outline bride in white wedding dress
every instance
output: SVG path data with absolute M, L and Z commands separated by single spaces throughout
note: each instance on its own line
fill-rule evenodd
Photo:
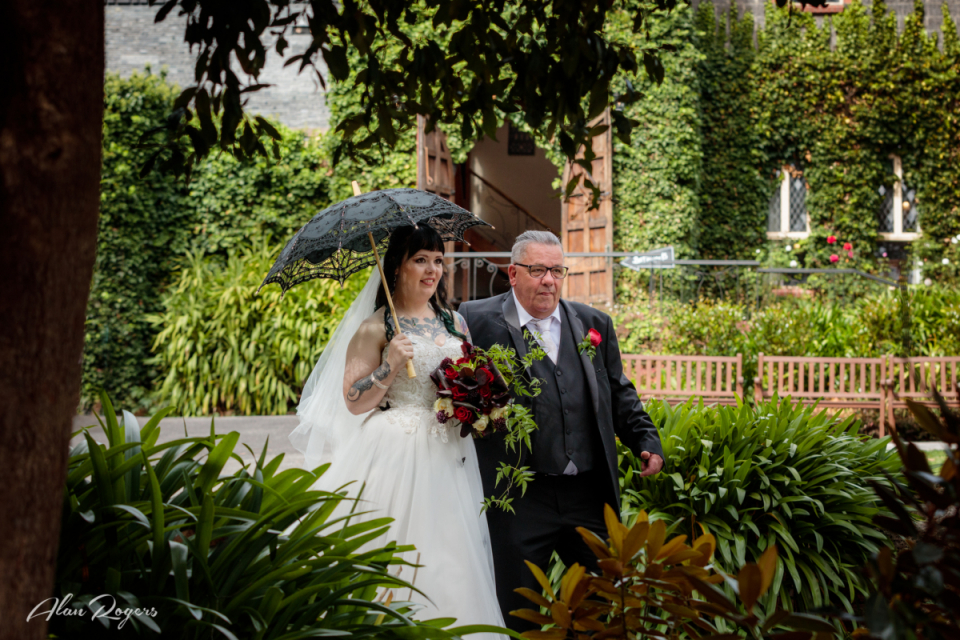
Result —
M 482 485 L 472 438 L 459 438 L 459 427 L 453 430 L 438 423 L 434 409 L 436 387 L 428 376 L 445 357 L 458 358 L 468 331 L 461 317 L 446 306 L 442 239 L 430 226 L 395 229 L 383 262 L 400 324 L 399 331 L 393 325 L 377 271 L 373 274 L 330 341 L 305 388 L 298 411 L 302 423 L 289 437 L 305 455 L 308 469 L 330 460 L 332 464 L 317 485 L 331 491 L 353 481 L 348 490 L 352 498 L 364 487 L 357 511 L 372 511 L 363 518 L 390 516 L 394 521 L 387 535 L 370 544 L 380 545 L 390 540 L 415 545 L 420 558 L 414 585 L 430 599 L 414 594 L 413 599 L 425 605 L 417 618 L 456 617 L 457 625 L 478 624 L 504 626 L 495 590 L 493 563 L 486 517 L 482 512 Z M 417 376 L 409 379 L 405 364 L 412 359 Z M 412 569 L 407 567 L 401 577 L 412 581 Z M 489 633 L 471 637 L 500 637 Z

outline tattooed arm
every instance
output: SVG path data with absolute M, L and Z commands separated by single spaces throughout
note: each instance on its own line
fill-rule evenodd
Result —
M 412 354 L 412 343 L 405 335 L 399 334 L 392 340 L 387 360 L 381 363 L 381 353 L 386 341 L 382 310 L 365 320 L 352 339 L 348 349 L 343 388 L 344 399 L 350 412 L 356 415 L 368 412 L 380 405 L 386 391 L 375 383 L 388 388 Z
M 465 334 L 467 342 L 473 344 L 473 340 L 468 327 L 464 318 L 458 312 L 454 312 L 455 328 L 461 333 Z

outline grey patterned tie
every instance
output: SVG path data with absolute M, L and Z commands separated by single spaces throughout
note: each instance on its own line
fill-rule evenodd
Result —
M 534 331 L 538 333 L 540 337 L 538 341 L 541 345 L 552 362 L 556 365 L 557 350 L 553 340 L 550 335 L 549 330 L 552 319 L 553 318 L 549 317 L 541 320 L 535 318 L 531 320 L 529 324 L 533 326 Z

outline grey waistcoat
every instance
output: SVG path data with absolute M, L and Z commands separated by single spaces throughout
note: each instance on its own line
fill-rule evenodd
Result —
M 527 463 L 533 471 L 552 474 L 562 474 L 570 459 L 581 473 L 590 470 L 595 466 L 595 456 L 603 456 L 599 453 L 598 431 L 589 391 L 576 342 L 569 319 L 561 306 L 561 332 L 559 353 L 556 365 L 547 357 L 535 362 L 531 368 L 531 374 L 542 380 L 541 392 L 533 401 L 535 419 L 539 428 L 532 438 L 532 451 Z

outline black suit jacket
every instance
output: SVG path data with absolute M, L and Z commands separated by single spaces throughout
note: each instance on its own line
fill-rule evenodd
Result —
M 610 483 L 610 493 L 603 498 L 619 512 L 619 476 L 615 437 L 637 455 L 644 451 L 663 456 L 659 434 L 650 417 L 644 409 L 633 384 L 623 373 L 621 356 L 612 320 L 609 315 L 583 304 L 560 299 L 578 342 L 593 328 L 601 334 L 602 340 L 592 361 L 585 353 L 580 355 L 594 412 L 596 416 Z M 527 352 L 512 291 L 503 294 L 487 299 L 462 303 L 458 310 L 465 320 L 475 345 L 485 349 L 497 344 L 513 347 L 522 358 Z M 501 436 L 489 436 L 475 441 L 485 495 L 493 495 L 497 471 L 500 461 L 510 461 Z M 521 465 L 528 453 L 525 449 Z

